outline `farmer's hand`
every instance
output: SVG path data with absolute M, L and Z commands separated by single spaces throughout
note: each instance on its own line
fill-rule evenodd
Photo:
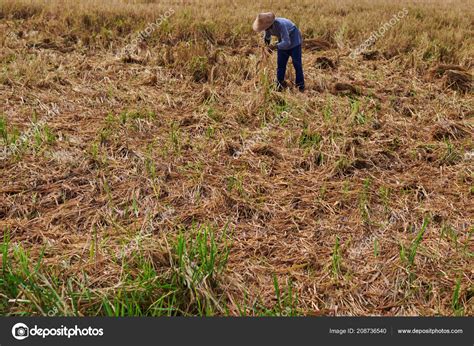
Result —
M 271 44 L 267 46 L 267 48 L 268 52 L 272 53 L 273 51 L 277 50 L 277 45 L 275 44 Z

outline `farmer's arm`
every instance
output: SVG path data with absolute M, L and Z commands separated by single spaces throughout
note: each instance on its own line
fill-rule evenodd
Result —
M 266 29 L 264 36 L 264 41 L 266 45 L 269 45 L 271 41 L 271 33 L 267 30 Z
M 289 33 L 287 27 L 284 25 L 280 25 L 279 28 L 281 40 L 280 41 L 277 45 L 277 48 L 280 49 L 284 50 L 289 48 L 291 46 L 291 42 Z

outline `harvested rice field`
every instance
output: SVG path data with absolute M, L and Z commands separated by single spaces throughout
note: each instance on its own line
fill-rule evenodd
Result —
M 294 316 L 298 315 L 363 316 L 474 316 L 474 102 L 472 77 L 474 65 L 474 14 L 470 1 L 354 1 L 237 1 L 1 0 L 0 5 L 0 223 L 1 239 L 0 314 L 30 316 Z M 303 37 L 303 65 L 307 89 L 301 94 L 291 82 L 296 77 L 290 63 L 287 72 L 288 87 L 280 92 L 275 88 L 276 52 L 267 51 L 261 36 L 251 30 L 256 14 L 269 10 L 298 24 Z

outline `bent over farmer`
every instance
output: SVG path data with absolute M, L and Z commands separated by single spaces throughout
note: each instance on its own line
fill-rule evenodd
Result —
M 270 46 L 271 36 L 275 36 L 278 38 L 277 51 L 277 86 L 279 91 L 286 86 L 285 80 L 285 74 L 288 61 L 290 56 L 296 73 L 296 79 L 295 83 L 300 91 L 304 91 L 305 86 L 302 62 L 302 37 L 300 31 L 294 23 L 285 18 L 277 17 L 271 12 L 259 13 L 253 24 L 253 31 L 258 32 L 265 31 L 264 40 L 267 46 Z

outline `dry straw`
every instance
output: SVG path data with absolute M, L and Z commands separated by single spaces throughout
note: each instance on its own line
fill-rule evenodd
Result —
M 5 232 L 2 255 L 10 281 L 0 281 L 2 314 L 45 314 L 56 310 L 58 315 L 182 314 L 433 315 L 473 315 L 473 202 L 472 45 L 472 13 L 463 1 L 449 6 L 436 2 L 345 1 L 341 3 L 321 1 L 277 2 L 271 9 L 297 22 L 304 35 L 303 61 L 308 87 L 303 95 L 291 87 L 280 93 L 274 90 L 276 55 L 265 52 L 260 37 L 251 30 L 253 15 L 261 10 L 255 2 L 242 0 L 236 8 L 224 2 L 89 2 L 3 1 L 0 7 L 0 52 L 1 146 L 27 131 L 33 112 L 39 120 L 45 117 L 35 100 L 57 105 L 60 112 L 41 127 L 14 156 L 0 162 L 0 229 Z M 118 60 L 114 54 L 172 5 L 176 12 L 146 39 L 147 45 L 131 59 Z M 349 57 L 350 51 L 386 20 L 406 6 L 410 14 L 378 40 L 372 50 L 354 60 Z M 29 275 L 23 258 L 31 258 L 30 271 L 41 258 L 40 272 Z

